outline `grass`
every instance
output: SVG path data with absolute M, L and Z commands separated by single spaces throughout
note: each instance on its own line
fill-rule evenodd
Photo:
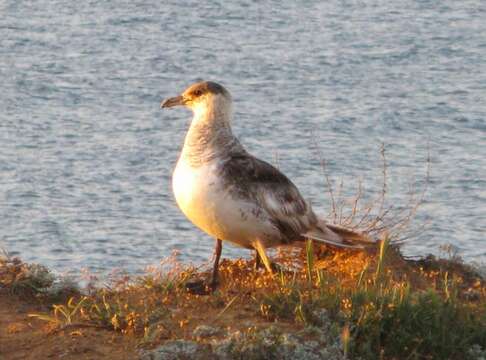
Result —
M 475 343 L 485 348 L 486 342 L 486 295 L 484 284 L 480 287 L 475 283 L 480 294 L 475 301 L 467 301 L 463 296 L 470 288 L 465 286 L 465 279 L 456 274 L 454 279 L 449 279 L 449 273 L 423 272 L 418 268 L 413 280 L 408 280 L 388 270 L 386 256 L 387 242 L 385 239 L 374 261 L 375 271 L 359 276 L 356 284 L 343 285 L 340 277 L 327 272 L 313 278 L 313 285 L 309 286 L 310 277 L 307 269 L 304 273 L 307 281 L 280 282 L 280 288 L 275 292 L 263 297 L 262 315 L 271 320 L 301 321 L 319 326 L 318 320 L 313 315 L 316 309 L 325 308 L 332 314 L 333 320 L 344 328 L 343 352 L 367 359 L 375 359 L 378 353 L 382 358 L 399 359 L 413 359 L 436 358 L 461 359 Z M 312 256 L 308 251 L 307 258 Z
M 379 249 L 365 253 L 359 252 L 351 253 L 325 248 L 316 249 L 308 244 L 300 251 L 280 251 L 276 257 L 285 270 L 273 275 L 261 271 L 256 273 L 250 260 L 224 261 L 222 265 L 222 286 L 211 296 L 190 295 L 185 289 L 184 283 L 191 278 L 207 275 L 174 262 L 172 267 L 105 288 L 99 289 L 87 295 L 72 296 L 63 304 L 52 304 L 52 311 L 33 315 L 58 330 L 73 327 L 101 327 L 139 338 L 141 346 L 150 347 L 170 339 L 190 338 L 191 330 L 201 324 L 227 328 L 232 327 L 255 341 L 255 326 L 264 328 L 270 323 L 288 332 L 309 328 L 323 328 L 331 337 L 340 341 L 342 355 L 351 358 L 382 359 L 474 359 L 472 349 L 486 349 L 486 284 L 470 267 L 454 260 L 411 261 L 403 258 L 397 248 L 384 238 Z M 248 319 L 254 326 L 242 325 L 242 319 Z M 35 296 L 44 297 L 45 290 Z
M 5 287 L 11 294 L 26 295 L 33 295 L 41 292 L 53 285 L 55 278 L 53 274 L 45 267 L 41 265 L 23 263 L 20 259 L 11 257 L 5 250 L 0 256 L 0 288 Z
M 351 305 L 345 315 L 346 319 L 353 327 L 352 352 L 371 359 L 378 352 L 389 358 L 399 358 L 406 354 L 408 359 L 437 358 L 461 359 L 473 344 L 486 344 L 484 303 L 479 305 L 466 304 L 458 300 L 456 296 L 452 297 L 433 289 L 428 289 L 424 291 L 412 291 L 409 283 L 398 284 L 385 281 L 378 282 L 370 287 L 357 288 L 349 294 Z

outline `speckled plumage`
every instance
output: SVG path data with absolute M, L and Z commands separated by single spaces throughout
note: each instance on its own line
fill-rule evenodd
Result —
M 311 207 L 302 197 L 295 185 L 275 167 L 250 155 L 232 133 L 230 122 L 231 118 L 232 100 L 228 91 L 218 84 L 210 82 L 201 82 L 191 86 L 180 96 L 166 100 L 161 106 L 166 107 L 184 105 L 190 108 L 194 114 L 182 151 L 173 174 L 173 189 L 177 203 L 184 214 L 199 228 L 218 239 L 229 241 L 243 247 L 259 249 L 287 244 L 297 241 L 301 241 L 307 237 L 337 245 L 344 245 L 342 237 L 327 227 L 324 221 L 317 218 Z

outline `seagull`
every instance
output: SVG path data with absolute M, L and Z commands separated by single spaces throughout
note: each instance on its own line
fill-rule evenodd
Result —
M 279 246 L 302 242 L 308 239 L 338 247 L 363 248 L 363 243 L 369 242 L 367 235 L 327 223 L 324 219 L 318 218 L 309 204 L 304 200 L 296 186 L 274 166 L 251 155 L 234 135 L 231 128 L 232 108 L 232 98 L 229 92 L 221 85 L 215 82 L 203 81 L 189 86 L 182 94 L 162 101 L 161 108 L 170 108 L 183 105 L 193 111 L 193 117 L 183 147 L 172 177 L 172 188 L 178 206 L 187 218 L 196 226 L 216 239 L 214 261 L 211 279 L 207 287 L 213 291 L 218 285 L 218 271 L 222 248 L 222 241 L 227 241 L 244 248 L 255 250 L 255 264 L 260 267 L 262 262 L 268 271 L 272 273 L 272 267 L 264 249 Z

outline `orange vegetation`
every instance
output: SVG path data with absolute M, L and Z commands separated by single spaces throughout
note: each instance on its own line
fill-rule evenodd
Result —
M 447 282 L 452 282 L 461 301 L 472 303 L 486 299 L 486 284 L 471 268 L 456 261 L 438 260 L 431 258 L 419 260 L 407 260 L 394 248 L 390 246 L 381 266 L 376 249 L 367 252 L 343 251 L 323 247 L 312 250 L 312 258 L 309 258 L 309 250 L 280 250 L 272 258 L 283 270 L 273 275 L 253 268 L 253 260 L 224 260 L 221 264 L 221 285 L 214 293 L 206 296 L 189 294 L 184 285 L 187 281 L 208 276 L 208 274 L 174 262 L 168 270 L 149 272 L 144 276 L 129 280 L 123 279 L 108 288 L 95 290 L 86 295 L 76 293 L 54 298 L 32 291 L 14 291 L 12 273 L 21 271 L 17 261 L 17 270 L 5 271 L 0 271 L 0 309 L 0 359 L 41 359 L 56 358 L 79 359 L 135 359 L 140 348 L 152 348 L 169 339 L 194 339 L 194 329 L 201 324 L 223 329 L 228 333 L 239 331 L 243 333 L 275 324 L 286 331 L 295 331 L 304 327 L 310 319 L 309 304 L 320 287 L 342 292 L 337 311 L 348 311 L 351 299 L 346 296 L 346 289 L 356 287 L 358 282 L 375 282 L 378 276 L 386 277 L 390 287 L 410 286 L 415 292 L 431 288 L 442 294 L 448 290 Z M 299 294 L 296 306 L 288 308 L 282 307 L 293 295 L 294 291 Z M 305 303 L 304 313 L 297 312 L 298 302 Z M 62 314 L 61 309 L 72 312 L 69 320 Z M 42 320 L 28 314 L 47 314 Z M 57 313 L 51 310 L 53 305 L 62 307 Z M 307 265 L 308 261 L 313 261 L 312 270 Z

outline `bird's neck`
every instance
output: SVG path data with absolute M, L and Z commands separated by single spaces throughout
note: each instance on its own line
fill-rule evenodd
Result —
M 194 115 L 188 132 L 186 136 L 181 156 L 184 161 L 188 161 L 194 166 L 199 166 L 217 157 L 222 156 L 230 149 L 239 144 L 238 140 L 233 135 L 230 124 L 230 109 L 222 109 L 214 107 L 208 107 L 205 109 L 193 109 Z

